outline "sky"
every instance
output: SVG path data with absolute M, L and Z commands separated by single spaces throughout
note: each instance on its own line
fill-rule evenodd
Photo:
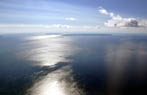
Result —
M 0 33 L 20 33 L 29 32 L 27 33 L 36 32 L 110 32 L 147 32 L 147 10 L 146 12 L 147 6 L 147 0 L 0 0 Z

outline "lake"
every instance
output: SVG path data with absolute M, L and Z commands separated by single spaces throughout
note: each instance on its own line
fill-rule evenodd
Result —
M 119 34 L 50 34 L 26 35 L 20 34 L 18 35 L 1 35 L 0 38 L 0 95 L 136 95 L 145 95 L 147 94 L 146 90 L 147 82 L 146 74 L 147 70 L 147 35 Z

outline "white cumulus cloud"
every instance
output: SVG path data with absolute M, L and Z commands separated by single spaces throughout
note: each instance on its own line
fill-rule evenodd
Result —
M 109 27 L 140 27 L 141 26 L 139 22 L 136 18 L 124 18 L 119 15 L 112 12 L 109 12 L 105 9 L 101 7 L 100 6 L 99 12 L 102 14 L 109 16 L 111 19 L 110 19 L 106 22 L 104 24 Z
M 106 15 L 109 15 L 109 13 L 107 12 L 108 11 L 102 8 L 101 9 L 100 7 L 99 12 Z

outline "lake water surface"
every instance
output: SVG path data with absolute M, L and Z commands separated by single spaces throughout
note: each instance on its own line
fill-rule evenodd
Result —
M 146 76 L 147 58 L 147 35 L 131 35 L 125 34 L 115 35 L 98 35 L 100 34 L 94 35 L 65 35 L 54 34 L 50 35 L 6 35 L 0 36 L 0 95 L 146 95 L 147 80 Z

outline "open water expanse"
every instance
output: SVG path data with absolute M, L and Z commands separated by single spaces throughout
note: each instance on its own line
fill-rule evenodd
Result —
M 147 71 L 147 35 L 116 34 L 63 34 L 65 35 L 57 34 L 31 35 L 24 35 L 20 34 L 18 35 L 1 35 L 0 38 L 0 95 L 147 95 L 147 77 L 146 79 Z

